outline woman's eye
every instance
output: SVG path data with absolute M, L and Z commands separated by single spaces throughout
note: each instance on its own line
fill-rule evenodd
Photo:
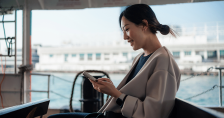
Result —
M 130 30 L 129 29 L 129 28 L 125 30 L 126 31 Z

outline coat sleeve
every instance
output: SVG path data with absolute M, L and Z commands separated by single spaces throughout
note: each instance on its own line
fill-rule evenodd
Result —
M 147 82 L 145 93 L 145 95 L 146 95 L 144 100 L 140 100 L 138 97 L 128 95 L 121 110 L 122 114 L 127 117 L 129 118 L 133 117 L 134 118 L 167 118 L 172 109 L 174 104 L 175 97 L 177 90 L 177 82 L 176 77 L 172 76 L 168 71 L 162 70 L 158 70 L 151 75 Z

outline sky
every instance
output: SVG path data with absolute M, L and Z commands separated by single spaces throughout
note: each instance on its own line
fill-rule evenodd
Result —
M 59 46 L 63 41 L 67 41 L 68 43 L 93 42 L 107 42 L 115 40 L 122 40 L 121 29 L 120 31 L 118 19 L 121 11 L 119 7 L 107 7 L 105 8 L 90 8 L 74 10 L 32 10 L 32 45 L 37 44 L 41 44 L 44 46 Z M 177 4 L 159 5 L 154 5 L 150 6 L 156 14 L 158 20 L 161 24 L 176 25 L 187 25 L 209 23 L 213 23 L 220 22 L 224 23 L 224 1 L 217 1 L 215 2 L 210 2 L 188 3 Z M 22 47 L 22 11 L 17 11 L 18 15 L 17 20 L 18 20 L 17 31 L 18 41 L 17 47 L 20 48 Z M 5 25 L 6 33 L 7 37 L 9 36 L 13 36 L 14 32 L 13 24 Z M 4 37 L 3 31 L 0 24 L 0 37 Z M 6 15 L 5 20 L 13 18 L 13 15 Z M 1 40 L 1 45 L 5 45 L 4 44 Z M 0 19 L 2 19 L 1 15 Z

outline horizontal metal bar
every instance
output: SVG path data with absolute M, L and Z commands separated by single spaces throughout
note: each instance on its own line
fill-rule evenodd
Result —
M 2 91 L 0 92 L 9 93 L 19 93 L 21 91 Z M 45 91 L 33 90 L 28 90 L 25 92 L 47 92 L 49 91 Z
M 11 37 L 7 38 L 0 38 L 0 40 L 11 39 L 15 39 L 15 37 Z
M 6 23 L 15 22 L 17 21 L 0 21 L 0 23 L 4 23 L 2 22 Z
M 44 74 L 34 73 L 30 73 L 30 75 L 34 75 L 47 76 L 52 76 L 49 74 Z
M 25 92 L 47 92 L 49 91 L 45 91 L 33 90 L 28 90 Z
M 21 91 L 2 91 L 0 92 L 7 93 L 19 93 Z
M 224 69 L 224 67 L 217 67 L 214 69 L 222 69 L 220 70 Z
M 11 57 L 12 56 L 16 56 L 14 55 L 0 55 L 1 56 L 7 56 Z

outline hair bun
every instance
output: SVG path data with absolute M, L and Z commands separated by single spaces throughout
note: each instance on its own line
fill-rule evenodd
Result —
M 160 24 L 158 30 L 159 30 L 161 34 L 166 35 L 170 32 L 170 27 L 168 25 L 164 25 Z

